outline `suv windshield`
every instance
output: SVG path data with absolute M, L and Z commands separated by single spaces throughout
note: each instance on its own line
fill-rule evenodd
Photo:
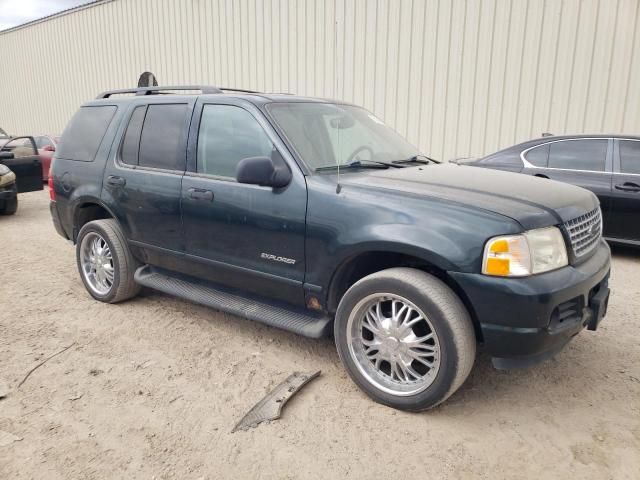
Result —
M 410 159 L 420 155 L 419 151 L 405 140 L 397 133 L 365 109 L 355 106 L 320 103 L 304 103 L 272 103 L 267 108 L 305 163 L 313 170 L 325 170 L 329 167 L 340 165 L 370 165 L 374 162 L 381 164 Z

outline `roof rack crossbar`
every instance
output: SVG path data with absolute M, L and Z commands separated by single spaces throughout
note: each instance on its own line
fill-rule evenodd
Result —
M 150 95 L 157 92 L 173 90 L 197 90 L 202 92 L 202 94 L 216 94 L 223 93 L 223 90 L 214 86 L 189 85 L 187 86 L 159 86 L 143 87 L 124 89 L 112 90 L 101 93 L 95 98 L 100 99 L 104 99 L 116 94 L 125 94 L 132 93 L 136 95 Z

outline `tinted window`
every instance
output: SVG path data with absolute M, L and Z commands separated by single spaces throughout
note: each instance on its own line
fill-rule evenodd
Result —
M 537 167 L 547 167 L 548 157 L 549 157 L 550 145 L 548 144 L 544 144 L 533 148 L 527 152 L 524 156 L 527 161 L 533 165 Z
M 187 104 L 152 104 L 148 106 L 141 134 L 138 165 L 148 167 L 184 171 L 186 151 L 186 124 Z
M 120 160 L 124 163 L 132 165 L 138 165 L 138 157 L 141 131 L 146 111 L 146 106 L 137 106 L 134 110 L 130 118 L 124 137 L 121 149 Z
M 561 141 L 550 143 L 549 161 L 548 166 L 551 168 L 556 168 L 595 171 L 605 171 L 605 165 L 608 141 L 607 139 L 598 139 L 596 140 L 579 140 Z
M 625 173 L 640 174 L 640 141 L 619 141 L 620 159 L 620 168 L 621 172 Z
M 245 158 L 260 156 L 270 156 L 274 146 L 262 128 L 251 114 L 242 108 L 226 105 L 204 105 L 199 131 L 197 159 L 197 171 L 203 173 L 225 177 L 235 178 L 236 167 L 239 161 Z
M 68 124 L 61 138 L 60 146 L 57 151 L 57 157 L 73 160 L 86 161 L 93 161 L 108 127 L 112 120 L 116 110 L 116 106 L 90 106 L 80 108 Z

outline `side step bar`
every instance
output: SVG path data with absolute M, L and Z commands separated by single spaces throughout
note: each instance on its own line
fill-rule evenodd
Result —
M 287 306 L 283 304 L 256 297 L 241 295 L 236 291 L 220 286 L 181 275 L 168 272 L 148 266 L 141 266 L 135 273 L 135 281 L 144 286 L 203 305 L 222 311 L 311 338 L 319 338 L 328 336 L 332 333 L 333 323 L 332 318 L 321 314 L 315 314 L 305 309 Z

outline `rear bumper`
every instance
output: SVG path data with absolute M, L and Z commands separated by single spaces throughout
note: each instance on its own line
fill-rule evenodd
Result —
M 62 227 L 58 211 L 56 202 L 52 201 L 50 203 L 50 211 L 52 219 L 55 229 L 59 235 L 68 240 L 69 238 Z
M 491 277 L 476 274 L 450 273 L 467 296 L 479 321 L 485 349 L 492 357 L 497 368 L 511 368 L 528 366 L 547 359 L 559 351 L 578 333 L 586 327 L 594 331 L 606 313 L 609 293 L 608 282 L 610 267 L 610 249 L 603 240 L 593 256 L 579 265 L 565 267 L 556 271 L 526 278 L 510 279 Z

